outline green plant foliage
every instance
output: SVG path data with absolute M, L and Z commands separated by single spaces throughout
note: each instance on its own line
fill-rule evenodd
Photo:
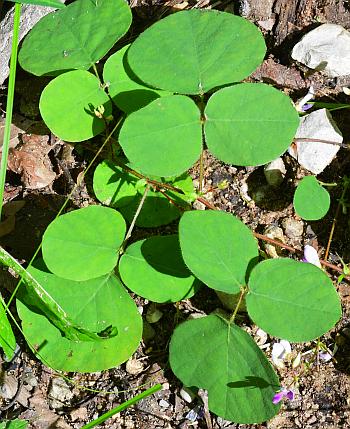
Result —
M 325 216 L 329 209 L 330 205 L 330 196 L 326 189 L 322 187 L 314 176 L 305 176 L 300 182 L 295 192 L 293 202 L 296 213 L 302 218 L 306 220 L 318 220 Z
M 219 159 L 228 163 L 247 166 L 264 164 L 276 158 L 286 151 L 292 140 L 299 124 L 298 115 L 289 98 L 285 94 L 266 84 L 258 84 L 244 83 L 221 89 L 216 92 L 209 100 L 205 110 L 206 120 L 204 127 L 206 142 L 210 151 Z
M 86 140 L 101 133 L 105 128 L 105 121 L 95 115 L 94 109 L 101 105 L 104 105 L 104 113 L 105 117 L 110 116 L 112 109 L 112 105 L 107 95 L 101 87 L 98 79 L 89 72 L 81 70 L 77 70 L 62 74 L 50 82 L 44 89 L 41 95 L 39 106 L 41 115 L 45 122 L 52 132 L 63 140 L 70 142 L 76 142 Z
M 258 247 L 255 239 L 250 231 L 241 221 L 230 214 L 218 211 L 192 211 L 184 213 L 180 221 L 179 230 L 180 244 L 184 260 L 189 269 L 202 281 L 210 287 L 217 290 L 233 294 L 239 292 L 241 287 L 246 284 L 246 277 L 258 258 Z
M 200 283 L 191 273 L 186 266 L 182 258 L 179 244 L 178 235 L 168 235 L 166 236 L 156 236 L 146 239 L 138 241 L 127 248 L 119 263 L 119 270 L 122 280 L 127 287 L 139 295 L 145 298 L 158 303 L 175 302 L 191 297 L 200 288 Z
M 182 174 L 191 167 L 200 156 L 202 145 L 202 135 L 199 110 L 192 100 L 184 96 L 177 95 L 159 98 L 140 110 L 128 115 L 122 127 L 119 138 L 119 142 L 133 169 L 140 171 L 144 174 L 166 177 Z
M 142 320 L 135 304 L 115 275 L 109 273 L 101 277 L 81 282 L 77 282 L 60 278 L 49 272 L 43 263 L 39 262 L 29 269 L 32 274 L 60 304 L 77 324 L 95 332 L 105 330 L 107 336 L 111 326 L 115 331 L 114 336 L 100 341 L 72 341 L 62 336 L 59 330 L 44 316 L 37 309 L 37 300 L 24 289 L 17 303 L 17 307 L 25 337 L 34 348 L 33 352 L 47 365 L 57 370 L 67 371 L 92 372 L 104 370 L 118 365 L 127 360 L 136 349 L 140 341 L 142 332 Z
M 95 170 L 93 180 L 93 187 L 95 194 L 99 201 L 106 205 L 117 208 L 127 205 L 138 195 L 137 181 L 140 180 L 135 176 L 127 172 L 110 161 L 106 160 L 100 163 Z
M 147 183 L 146 180 L 141 180 L 132 174 L 126 172 L 114 164 L 110 161 L 104 161 L 96 167 L 94 175 L 93 184 L 95 195 L 103 203 L 112 207 L 118 208 L 126 219 L 131 222 L 143 195 Z M 148 194 L 140 213 L 136 221 L 136 225 L 140 227 L 155 227 L 168 224 L 179 217 L 181 213 L 180 209 L 166 198 L 164 194 L 151 189 Z M 184 174 L 178 177 L 172 177 L 168 179 L 152 176 L 152 179 L 158 182 L 171 185 L 182 191 L 183 193 L 167 190 L 166 192 L 169 198 L 170 198 L 181 207 L 185 207 L 196 198 L 193 183 L 191 178 L 188 174 Z
M 126 45 L 120 50 L 109 57 L 104 66 L 103 73 L 103 77 L 105 84 L 108 84 L 108 92 L 115 104 L 123 111 L 129 114 L 147 105 L 152 101 L 162 96 L 169 95 L 171 93 L 151 88 L 137 78 L 131 70 L 126 61 L 126 53 L 130 45 Z
M 36 75 L 56 74 L 65 70 L 78 69 L 88 69 L 105 55 L 112 47 L 127 31 L 131 22 L 131 11 L 125 0 L 76 0 L 65 8 L 47 15 L 38 22 L 25 39 L 19 54 L 19 62 L 22 68 Z
M 14 419 L 16 420 L 6 421 L 2 421 L 0 424 L 0 429 L 26 429 L 28 425 L 28 421 L 19 419 Z
M 3 350 L 8 360 L 10 360 L 13 358 L 16 347 L 16 340 L 10 324 L 7 317 L 3 303 L 2 299 L 0 299 L 0 346 Z
M 322 335 L 334 326 L 341 316 L 341 307 L 339 297 L 331 281 L 325 273 L 314 265 L 285 258 L 262 261 L 254 268 L 249 279 L 249 291 L 246 300 L 249 315 L 256 324 L 271 335 L 291 341 L 296 342 L 310 341 Z
M 176 328 L 172 337 L 170 345 L 170 365 L 176 376 L 187 386 L 194 386 L 208 390 L 209 409 L 216 414 L 225 419 L 239 423 L 257 423 L 265 421 L 277 414 L 280 406 L 272 404 L 272 398 L 279 385 L 277 376 L 263 353 L 247 333 L 237 326 L 226 321 L 215 315 L 212 315 L 183 323 Z
M 42 247 L 43 258 L 49 270 L 58 276 L 67 279 L 81 281 L 95 278 L 112 271 L 118 260 L 118 250 L 124 239 L 126 227 L 123 217 L 116 211 L 110 208 L 98 206 L 90 206 L 64 214 L 50 224 L 44 233 Z
M 260 64 L 264 57 L 266 49 L 264 40 L 258 28 L 248 21 L 233 14 L 215 11 L 191 10 L 173 14 L 154 24 L 137 38 L 128 51 L 127 60 L 133 72 L 143 81 L 152 86 L 166 90 L 186 94 L 203 94 L 215 87 L 239 81 L 248 76 Z

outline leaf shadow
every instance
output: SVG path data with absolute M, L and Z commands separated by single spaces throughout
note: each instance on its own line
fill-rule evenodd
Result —
M 231 382 L 227 383 L 227 387 L 232 388 L 257 388 L 262 389 L 268 387 L 272 385 L 268 381 L 261 377 L 251 376 L 245 376 L 245 379 L 233 382 Z M 280 386 L 276 386 L 277 389 Z

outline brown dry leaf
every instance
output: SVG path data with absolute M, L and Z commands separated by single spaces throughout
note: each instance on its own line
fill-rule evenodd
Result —
M 71 427 L 64 421 L 62 417 L 53 412 L 49 407 L 46 401 L 42 392 L 38 389 L 34 394 L 29 400 L 29 405 L 32 410 L 28 410 L 27 412 L 21 414 L 21 418 L 26 418 L 30 420 L 32 429 L 71 429 Z
M 44 136 L 32 134 L 33 135 L 24 134 L 22 137 L 23 144 L 17 149 L 11 149 L 9 153 L 8 164 L 9 169 L 14 172 L 21 175 L 21 179 L 24 185 L 28 189 L 39 189 L 48 186 L 55 180 L 56 176 L 52 168 L 52 165 L 48 153 L 53 147 L 49 145 L 48 139 L 49 141 L 48 135 Z
M 15 148 L 19 143 L 19 137 L 18 139 L 19 134 L 25 133 L 33 124 L 35 122 L 19 115 L 13 114 L 13 122 L 11 125 L 10 137 L 9 148 Z M 5 118 L 0 118 L 0 145 L 2 150 L 3 139 L 4 135 L 5 123 Z
M 251 76 L 253 79 L 260 80 L 267 83 L 273 83 L 273 84 L 283 88 L 299 89 L 306 88 L 309 84 L 302 77 L 300 72 L 296 69 L 292 67 L 287 67 L 274 61 L 270 56 L 269 58 L 265 60 Z

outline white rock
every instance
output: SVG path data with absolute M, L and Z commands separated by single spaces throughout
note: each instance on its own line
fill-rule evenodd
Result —
M 296 141 L 296 150 L 292 147 L 289 148 L 289 152 L 303 167 L 316 175 L 322 172 L 332 161 L 336 155 L 340 147 L 339 145 L 335 144 L 310 141 Z M 325 109 L 320 109 L 309 114 L 301 118 L 299 127 L 296 133 L 295 138 L 324 140 L 341 144 L 344 138 L 337 126 L 334 122 L 330 113 Z
M 193 391 L 188 388 L 185 386 L 183 386 L 179 393 L 180 393 L 181 398 L 188 403 L 191 403 L 196 396 L 193 392 Z
M 322 70 L 330 77 L 344 76 L 350 74 L 350 32 L 344 29 L 342 26 L 334 24 L 323 24 L 305 35 L 300 42 L 295 45 L 292 52 L 292 58 L 304 64 L 311 69 Z
M 166 400 L 162 399 L 159 401 L 159 406 L 163 408 L 169 408 L 170 405 Z
M 278 187 L 283 181 L 286 173 L 286 169 L 283 161 L 282 158 L 278 158 L 272 161 L 264 167 L 264 172 L 266 180 L 268 184 L 274 187 Z
M 1 21 L 0 30 L 0 86 L 5 81 L 9 74 L 9 61 L 11 54 L 12 38 L 13 26 L 14 8 L 11 8 L 5 15 Z M 21 9 L 20 26 L 19 41 L 21 41 L 40 19 L 49 13 L 55 10 L 54 8 L 37 6 L 24 4 Z

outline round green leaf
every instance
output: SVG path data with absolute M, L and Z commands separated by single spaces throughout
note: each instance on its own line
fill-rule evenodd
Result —
M 178 235 L 170 235 L 166 236 L 157 236 L 142 240 L 132 244 L 126 250 L 119 263 L 119 270 L 122 280 L 126 286 L 134 292 L 143 297 L 152 301 L 160 303 L 171 302 L 176 302 L 194 295 L 200 284 L 191 273 L 186 266 L 182 258 L 178 239 Z
M 118 208 L 130 204 L 134 199 L 138 193 L 136 186 L 138 179 L 136 177 L 117 166 L 110 161 L 105 160 L 98 165 L 94 173 L 93 182 L 93 188 L 97 199 L 106 205 Z
M 105 128 L 105 121 L 97 117 L 94 113 L 94 109 L 103 104 L 105 110 L 104 114 L 106 117 L 110 115 L 112 110 L 112 104 L 107 95 L 101 87 L 98 79 L 89 72 L 81 70 L 77 70 L 62 74 L 51 81 L 44 89 L 41 95 L 39 106 L 42 117 L 46 124 L 52 132 L 63 140 L 71 142 L 76 142 L 88 139 L 101 133 Z
M 179 230 L 180 244 L 184 260 L 189 269 L 202 281 L 210 287 L 217 290 L 229 293 L 238 293 L 241 286 L 246 284 L 246 278 L 258 256 L 258 247 L 255 239 L 250 231 L 241 221 L 230 214 L 218 211 L 190 211 L 184 213 L 179 224 Z
M 157 99 L 145 107 L 129 115 L 126 119 L 122 127 L 119 138 L 119 142 L 127 157 L 135 170 L 141 171 L 143 174 L 167 177 L 181 174 L 190 168 L 199 158 L 202 147 L 202 135 L 199 110 L 193 101 L 184 96 L 170 96 Z
M 99 206 L 90 206 L 85 208 L 79 209 L 60 216 L 51 223 L 46 230 L 43 237 L 42 248 L 43 257 L 48 269 L 58 276 L 67 279 L 81 281 L 95 278 L 112 271 L 118 261 L 118 250 L 124 239 L 126 227 L 123 217 L 113 209 Z
M 88 69 L 105 55 L 126 32 L 131 24 L 131 11 L 125 0 L 77 0 L 65 8 L 47 15 L 38 22 L 25 39 L 19 54 L 19 62 L 22 68 L 36 75 L 53 74 L 72 69 Z
M 109 274 L 82 282 L 77 282 L 60 278 L 52 274 L 43 266 L 37 268 L 31 267 L 30 272 L 45 288 L 49 293 L 78 325 L 95 332 L 112 326 L 116 328 L 118 334 L 113 337 L 96 341 L 72 341 L 62 336 L 60 331 L 44 316 L 36 308 L 36 302 L 31 296 L 26 295 L 17 301 L 17 309 L 22 322 L 24 334 L 29 344 L 33 346 L 33 353 L 47 365 L 57 370 L 65 371 L 90 372 L 100 371 L 117 366 L 128 359 L 137 348 L 142 336 L 142 320 L 135 304 L 115 275 Z
M 300 182 L 295 192 L 293 202 L 295 210 L 300 217 L 306 220 L 318 220 L 325 216 L 329 209 L 330 205 L 330 196 L 326 189 L 322 187 L 314 176 L 306 176 Z
M 322 335 L 334 326 L 341 316 L 341 307 L 339 297 L 331 281 L 325 273 L 317 267 L 309 263 L 297 262 L 288 258 L 267 260 L 260 263 L 253 269 L 249 281 L 249 291 L 246 300 L 249 315 L 256 324 L 271 335 L 291 341 L 296 342 L 310 341 Z
M 221 89 L 216 92 L 209 100 L 205 110 L 206 120 L 204 127 L 206 142 L 209 150 L 219 159 L 227 163 L 245 166 L 262 165 L 276 158 L 286 151 L 294 136 L 299 124 L 299 117 L 288 96 L 268 85 L 256 83 L 244 83 Z
M 149 191 L 140 213 L 136 221 L 137 226 L 146 228 L 159 226 L 168 224 L 178 218 L 181 214 L 180 210 L 165 197 L 165 196 L 158 192 Z M 136 197 L 126 205 L 119 208 L 120 211 L 124 217 L 130 224 L 140 203 L 142 196 L 139 192 Z
M 174 374 L 186 385 L 208 390 L 209 409 L 222 418 L 238 423 L 260 423 L 273 417 L 278 411 L 281 406 L 272 404 L 272 399 L 279 386 L 278 378 L 265 356 L 249 335 L 237 326 L 233 325 L 215 315 L 211 315 L 206 317 L 185 322 L 177 327 L 170 342 L 170 364 Z
M 104 66 L 103 75 L 104 82 L 108 85 L 108 91 L 114 103 L 123 111 L 129 114 L 147 105 L 152 101 L 162 96 L 169 95 L 171 93 L 151 88 L 137 78 L 135 74 L 131 70 L 126 60 L 126 52 L 130 45 L 127 45 L 109 57 Z
M 263 37 L 258 28 L 248 21 L 232 14 L 223 12 L 194 9 L 173 14 L 151 26 L 134 41 L 127 54 L 127 60 L 134 73 L 142 80 L 151 85 L 162 89 L 185 94 L 202 94 L 215 87 L 239 81 L 248 76 L 262 62 L 266 49 Z

